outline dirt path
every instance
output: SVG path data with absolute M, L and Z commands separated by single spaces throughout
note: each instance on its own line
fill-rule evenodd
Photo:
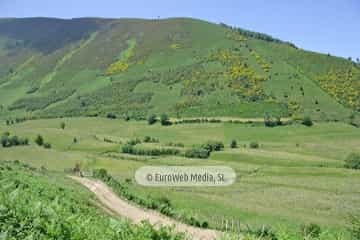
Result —
M 95 194 L 102 204 L 107 208 L 113 212 L 121 216 L 129 219 L 136 224 L 139 223 L 143 220 L 148 220 L 152 224 L 156 226 L 170 226 L 175 225 L 175 232 L 185 232 L 191 239 L 200 240 L 211 240 L 215 239 L 220 236 L 220 232 L 213 230 L 196 228 L 176 221 L 160 214 L 154 211 L 144 209 L 131 204 L 128 202 L 123 200 L 113 193 L 111 189 L 101 181 L 91 180 L 90 179 L 71 176 L 71 178 L 82 184 Z
M 264 118 L 250 118 L 232 117 L 224 117 L 218 116 L 220 117 L 193 117 L 175 118 L 170 118 L 170 121 L 174 122 L 184 120 L 191 120 L 200 119 L 215 120 L 219 120 L 224 122 L 229 121 L 236 121 L 244 123 L 249 122 L 253 122 L 260 123 L 264 122 Z M 281 121 L 286 122 L 290 121 L 292 119 L 290 118 L 281 118 Z

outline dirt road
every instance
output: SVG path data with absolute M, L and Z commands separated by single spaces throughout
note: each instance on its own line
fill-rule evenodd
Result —
M 123 200 L 113 193 L 111 189 L 107 185 L 100 181 L 92 180 L 85 178 L 71 176 L 71 178 L 80 183 L 86 187 L 92 192 L 96 195 L 99 200 L 104 206 L 113 212 L 123 217 L 130 219 L 135 224 L 139 223 L 143 220 L 148 220 L 152 224 L 156 226 L 170 226 L 175 225 L 175 232 L 185 232 L 191 239 L 200 240 L 212 240 L 220 237 L 220 233 L 214 230 L 196 228 L 179 222 L 162 215 L 154 211 L 144 209 L 137 206 L 133 205 L 128 202 Z

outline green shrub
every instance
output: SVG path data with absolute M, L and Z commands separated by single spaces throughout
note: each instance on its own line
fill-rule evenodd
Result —
M 122 153 L 132 154 L 133 152 L 133 145 L 127 144 L 126 144 L 122 146 L 121 149 Z
M 317 224 L 313 223 L 309 223 L 311 224 L 301 226 L 301 230 L 304 237 L 318 238 L 320 236 L 321 232 L 321 227 Z
M 178 147 L 182 148 L 186 146 L 182 143 L 178 143 L 170 142 L 165 144 L 168 146 Z
M 50 143 L 44 143 L 43 146 L 45 149 L 50 149 L 52 147 Z
M 113 113 L 108 113 L 106 117 L 110 119 L 115 119 L 118 117 Z
M 136 139 L 132 139 L 127 142 L 128 145 L 130 145 L 134 146 L 141 143 L 141 140 L 137 138 Z
M 35 137 L 35 142 L 38 146 L 42 146 L 44 144 L 44 140 L 42 136 L 41 135 L 37 135 L 36 139 Z
M 346 158 L 344 167 L 346 168 L 355 169 L 360 169 L 360 154 L 356 153 L 352 153 Z
M 360 238 L 360 215 L 353 215 L 353 214 L 349 216 L 347 223 L 348 226 L 347 227 L 352 237 L 352 239 L 357 240 L 359 240 Z
M 218 141 L 209 141 L 202 146 L 202 147 L 209 150 L 209 152 L 216 151 L 220 151 L 224 149 L 224 144 L 222 142 Z
M 8 147 L 8 142 L 9 144 L 8 137 L 9 136 L 4 135 L 1 137 L 1 143 L 2 147 Z
M 233 139 L 230 144 L 230 148 L 237 148 L 237 141 L 234 139 Z
M 261 239 L 268 240 L 276 240 L 278 239 L 275 232 L 269 227 L 267 226 L 263 226 L 259 228 L 258 228 L 252 232 L 249 232 L 252 234 Z
M 250 142 L 249 147 L 253 149 L 255 149 L 259 148 L 259 146 L 258 142 Z
M 160 121 L 161 125 L 166 126 L 171 125 L 171 123 L 168 116 L 166 114 L 162 114 L 160 118 Z
M 66 124 L 65 126 L 65 122 L 61 122 L 60 125 L 61 129 L 63 129 L 64 131 Z
M 145 136 L 143 140 L 143 142 L 148 143 L 157 143 L 160 141 L 158 139 L 150 137 L 151 136 Z
M 313 125 L 312 119 L 308 116 L 307 116 L 303 118 L 302 123 L 304 125 L 310 127 Z
M 153 114 L 149 116 L 147 122 L 148 120 L 148 124 L 151 125 L 155 124 L 157 122 L 157 118 L 155 114 Z
M 208 149 L 201 147 L 193 147 L 193 148 L 186 151 L 185 153 L 185 157 L 190 158 L 198 158 L 205 159 L 209 157 L 210 155 L 210 151 Z

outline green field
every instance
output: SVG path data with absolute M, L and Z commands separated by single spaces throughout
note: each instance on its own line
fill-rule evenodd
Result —
M 80 163 L 83 170 L 87 171 L 104 167 L 112 175 L 119 180 L 132 179 L 131 191 L 139 196 L 168 197 L 175 209 L 193 214 L 199 218 L 208 220 L 212 227 L 220 227 L 220 219 L 234 220 L 253 226 L 268 225 L 273 226 L 282 225 L 298 230 L 301 224 L 315 223 L 331 231 L 345 231 L 346 221 L 349 214 L 359 210 L 360 202 L 360 172 L 343 168 L 344 160 L 351 152 L 360 152 L 360 129 L 344 123 L 316 123 L 312 127 L 296 124 L 272 128 L 259 125 L 227 123 L 180 124 L 171 126 L 149 125 L 144 121 L 132 121 L 114 120 L 102 118 L 65 118 L 27 121 L 9 126 L 1 125 L 0 133 L 5 132 L 30 139 L 30 145 L 5 148 L 0 148 L 0 161 L 17 160 L 38 167 L 44 167 L 50 170 L 61 172 Z M 143 165 L 170 165 L 189 166 L 216 165 L 232 167 L 237 174 L 236 184 L 228 187 L 208 188 L 155 188 L 141 187 L 135 183 L 134 172 Z M 145 148 L 164 147 L 172 143 L 184 143 L 182 151 L 196 144 L 202 144 L 209 140 L 219 140 L 225 144 L 225 150 L 218 152 L 213 152 L 209 159 L 192 159 L 179 156 L 138 156 L 121 153 L 121 146 L 131 139 L 143 139 L 147 135 L 159 140 L 159 143 L 142 143 L 138 146 Z M 51 150 L 36 146 L 33 140 L 40 133 L 52 146 Z M 238 148 L 230 150 L 229 145 L 232 138 L 237 140 Z M 258 141 L 260 147 L 256 149 L 249 148 L 249 142 Z M 65 130 L 60 128 L 60 122 L 65 122 Z

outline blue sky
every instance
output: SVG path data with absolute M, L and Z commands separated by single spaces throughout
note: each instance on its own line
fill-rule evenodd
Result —
M 305 49 L 346 57 L 360 58 L 360 0 L 303 0 L 299 1 L 285 0 L 253 0 L 249 1 L 235 0 L 130 0 L 103 0 L 99 1 L 83 0 L 63 0 L 59 1 L 39 0 L 0 0 L 0 17 L 24 17 L 41 16 L 66 18 L 94 16 L 99 17 L 112 17 L 116 18 L 129 17 L 147 18 L 186 17 L 198 18 L 217 23 L 221 22 L 269 34 L 281 39 L 293 42 L 298 46 Z

